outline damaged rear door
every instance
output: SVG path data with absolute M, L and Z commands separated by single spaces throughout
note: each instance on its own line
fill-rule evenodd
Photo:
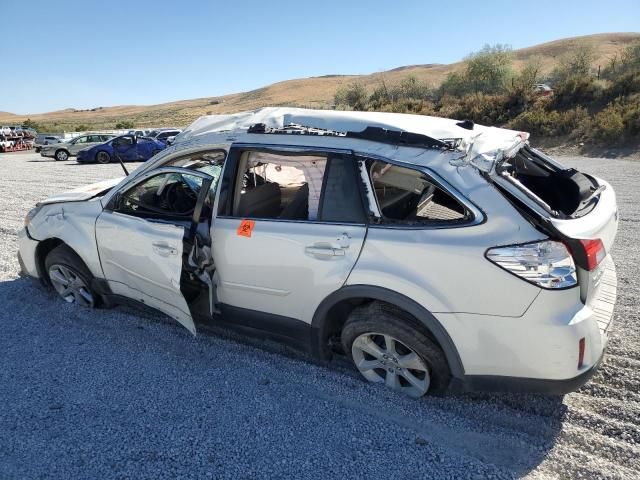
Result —
M 189 240 L 201 218 L 210 221 L 212 207 L 209 193 L 214 178 L 203 172 L 173 167 L 164 167 L 149 172 L 114 196 L 96 222 L 96 240 L 104 275 L 113 293 L 139 301 L 165 313 L 174 318 L 195 335 L 195 326 L 187 303 L 181 290 L 184 246 Z

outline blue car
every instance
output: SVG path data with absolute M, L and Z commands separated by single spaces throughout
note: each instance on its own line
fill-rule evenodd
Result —
M 151 138 L 143 137 L 128 134 L 116 137 L 108 141 L 80 151 L 77 154 L 77 162 L 82 163 L 99 163 L 104 164 L 112 162 L 117 162 L 120 158 L 123 162 L 132 161 L 146 161 L 165 148 L 166 144 Z

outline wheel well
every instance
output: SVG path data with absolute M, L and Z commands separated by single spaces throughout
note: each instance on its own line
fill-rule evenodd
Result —
M 56 149 L 54 156 L 55 154 L 56 156 L 58 152 L 63 151 L 67 152 L 68 156 L 69 155 L 69 151 L 65 148 L 60 148 Z
M 64 242 L 57 238 L 49 238 L 38 243 L 35 254 L 36 258 L 36 267 L 41 281 L 47 285 L 50 285 L 50 281 L 45 266 L 45 260 L 47 256 L 52 250 L 60 245 L 64 244 Z
M 328 297 L 321 304 L 316 311 L 312 323 L 313 331 L 312 352 L 318 359 L 326 361 L 330 360 L 333 353 L 344 353 L 340 339 L 343 327 L 349 315 L 354 308 L 376 301 L 381 303 L 391 310 L 395 312 L 413 327 L 419 330 L 433 341 L 444 352 L 451 374 L 455 377 L 460 377 L 464 375 L 464 369 L 458 352 L 455 345 L 445 329 L 429 311 L 404 295 L 379 287 L 371 287 L 363 285 L 355 285 L 344 287 Z
M 343 353 L 340 339 L 343 327 L 353 309 L 360 306 L 366 305 L 375 301 L 381 304 L 389 310 L 394 312 L 413 327 L 420 330 L 442 348 L 437 340 L 428 328 L 427 328 L 417 319 L 410 313 L 395 304 L 379 300 L 374 298 L 362 297 L 358 298 L 351 298 L 339 301 L 328 310 L 324 324 L 323 340 L 327 348 L 336 353 Z

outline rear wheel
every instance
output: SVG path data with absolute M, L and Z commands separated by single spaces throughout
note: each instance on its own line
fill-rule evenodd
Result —
M 68 160 L 69 156 L 69 153 L 65 150 L 61 149 L 55 152 L 55 159 L 58 161 L 64 161 Z
M 101 151 L 97 153 L 96 157 L 96 161 L 101 164 L 106 164 L 111 162 L 111 158 L 109 154 L 107 152 Z
M 70 303 L 74 303 L 86 307 L 92 308 L 96 307 L 99 301 L 99 297 L 91 287 L 93 276 L 84 263 L 76 253 L 65 245 L 60 245 L 51 251 L 47 256 L 45 260 L 45 266 L 47 274 L 52 285 L 61 298 Z
M 443 393 L 449 385 L 450 373 L 446 359 L 441 349 L 421 328 L 415 326 L 415 320 L 403 312 L 389 305 L 378 302 L 373 302 L 365 306 L 354 309 L 344 326 L 342 334 L 343 347 L 365 379 L 375 383 L 383 383 L 389 388 L 417 399 L 427 393 Z

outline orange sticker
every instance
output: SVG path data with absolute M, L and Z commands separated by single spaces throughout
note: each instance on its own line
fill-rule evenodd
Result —
M 237 235 L 240 236 L 251 237 L 252 233 L 252 231 L 255 225 L 255 221 L 251 220 L 242 220 L 237 230 Z

